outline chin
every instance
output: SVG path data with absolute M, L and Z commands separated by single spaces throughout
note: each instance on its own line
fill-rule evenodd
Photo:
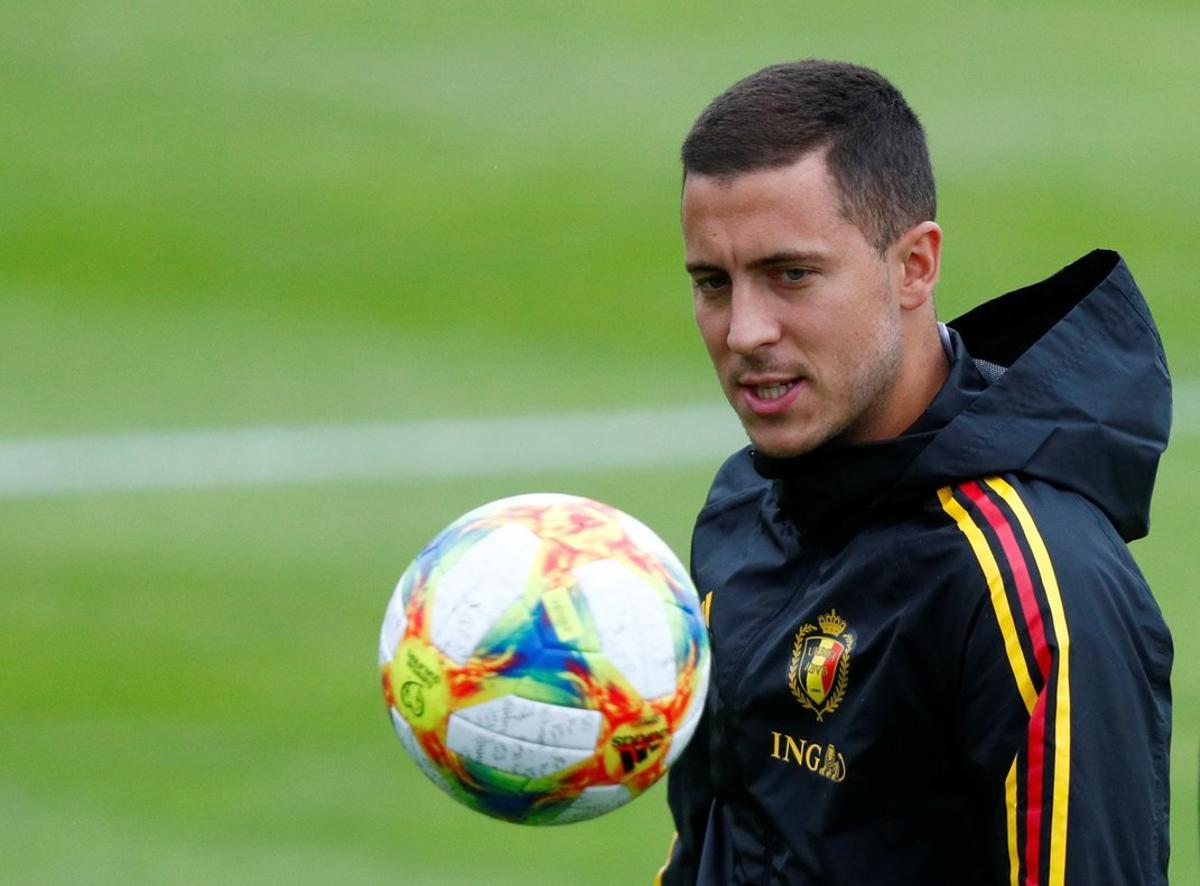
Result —
M 773 435 L 754 434 L 748 432 L 751 444 L 756 451 L 764 455 L 774 458 L 789 458 L 803 455 L 822 445 L 825 439 L 788 439 Z
M 837 426 L 814 427 L 811 423 L 790 422 L 768 423 L 754 417 L 759 420 L 749 421 L 742 419 L 743 427 L 754 449 L 761 454 L 774 458 L 790 458 L 804 455 L 831 442 L 842 438 L 842 433 Z
M 838 435 L 838 425 L 827 418 L 823 422 L 809 410 L 795 411 L 773 416 L 760 416 L 742 408 L 731 400 L 734 409 L 753 448 L 761 454 L 775 458 L 789 458 L 803 455 L 823 445 Z
M 805 455 L 817 447 L 804 447 L 772 448 L 753 445 L 755 451 L 770 458 L 781 459 L 793 458 Z

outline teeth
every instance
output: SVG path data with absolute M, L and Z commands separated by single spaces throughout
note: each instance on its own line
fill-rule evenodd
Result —
M 783 383 L 756 387 L 755 392 L 758 398 L 766 400 L 773 400 L 778 399 L 783 396 L 793 387 L 793 383 Z

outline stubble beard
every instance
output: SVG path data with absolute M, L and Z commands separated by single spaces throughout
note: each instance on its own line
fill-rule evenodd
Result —
M 866 361 L 862 353 L 851 355 L 847 361 L 848 370 L 843 370 L 849 382 L 840 400 L 846 407 L 838 411 L 827 427 L 821 428 L 812 437 L 794 445 L 773 449 L 756 439 L 750 422 L 739 416 L 747 435 L 755 449 L 770 457 L 783 458 L 800 456 L 826 445 L 835 446 L 848 445 L 872 439 L 870 428 L 889 403 L 898 382 L 903 362 L 903 344 L 899 322 L 882 322 L 868 352 L 872 358 Z M 891 300 L 891 289 L 884 281 L 878 297 Z M 777 367 L 746 365 L 756 371 L 771 371 Z M 822 416 L 816 415 L 812 423 L 819 425 Z M 805 384 L 813 384 L 811 378 L 805 374 Z
M 821 444 L 848 445 L 877 438 L 870 430 L 889 404 L 899 379 L 903 355 L 901 332 L 898 324 L 888 324 L 880 329 L 881 337 L 870 362 L 858 362 L 859 371 L 854 375 L 846 396 L 849 406 L 844 413 L 841 421 L 825 438 Z

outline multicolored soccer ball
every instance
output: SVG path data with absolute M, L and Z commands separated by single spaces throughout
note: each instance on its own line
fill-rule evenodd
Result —
M 379 662 L 386 703 L 401 742 L 429 778 L 458 801 L 494 817 L 529 824 L 559 824 L 595 817 L 627 802 L 653 784 L 686 747 L 702 713 L 709 675 L 708 636 L 696 593 L 681 563 L 651 530 L 621 511 L 593 500 L 558 494 L 529 494 L 492 502 L 462 516 L 437 536 L 404 572 L 387 608 L 381 634 Z

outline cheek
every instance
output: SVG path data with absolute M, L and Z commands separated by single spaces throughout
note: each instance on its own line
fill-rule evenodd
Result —
M 698 304 L 694 310 L 695 321 L 702 339 L 709 354 L 715 359 L 726 349 L 728 325 L 722 313 Z

